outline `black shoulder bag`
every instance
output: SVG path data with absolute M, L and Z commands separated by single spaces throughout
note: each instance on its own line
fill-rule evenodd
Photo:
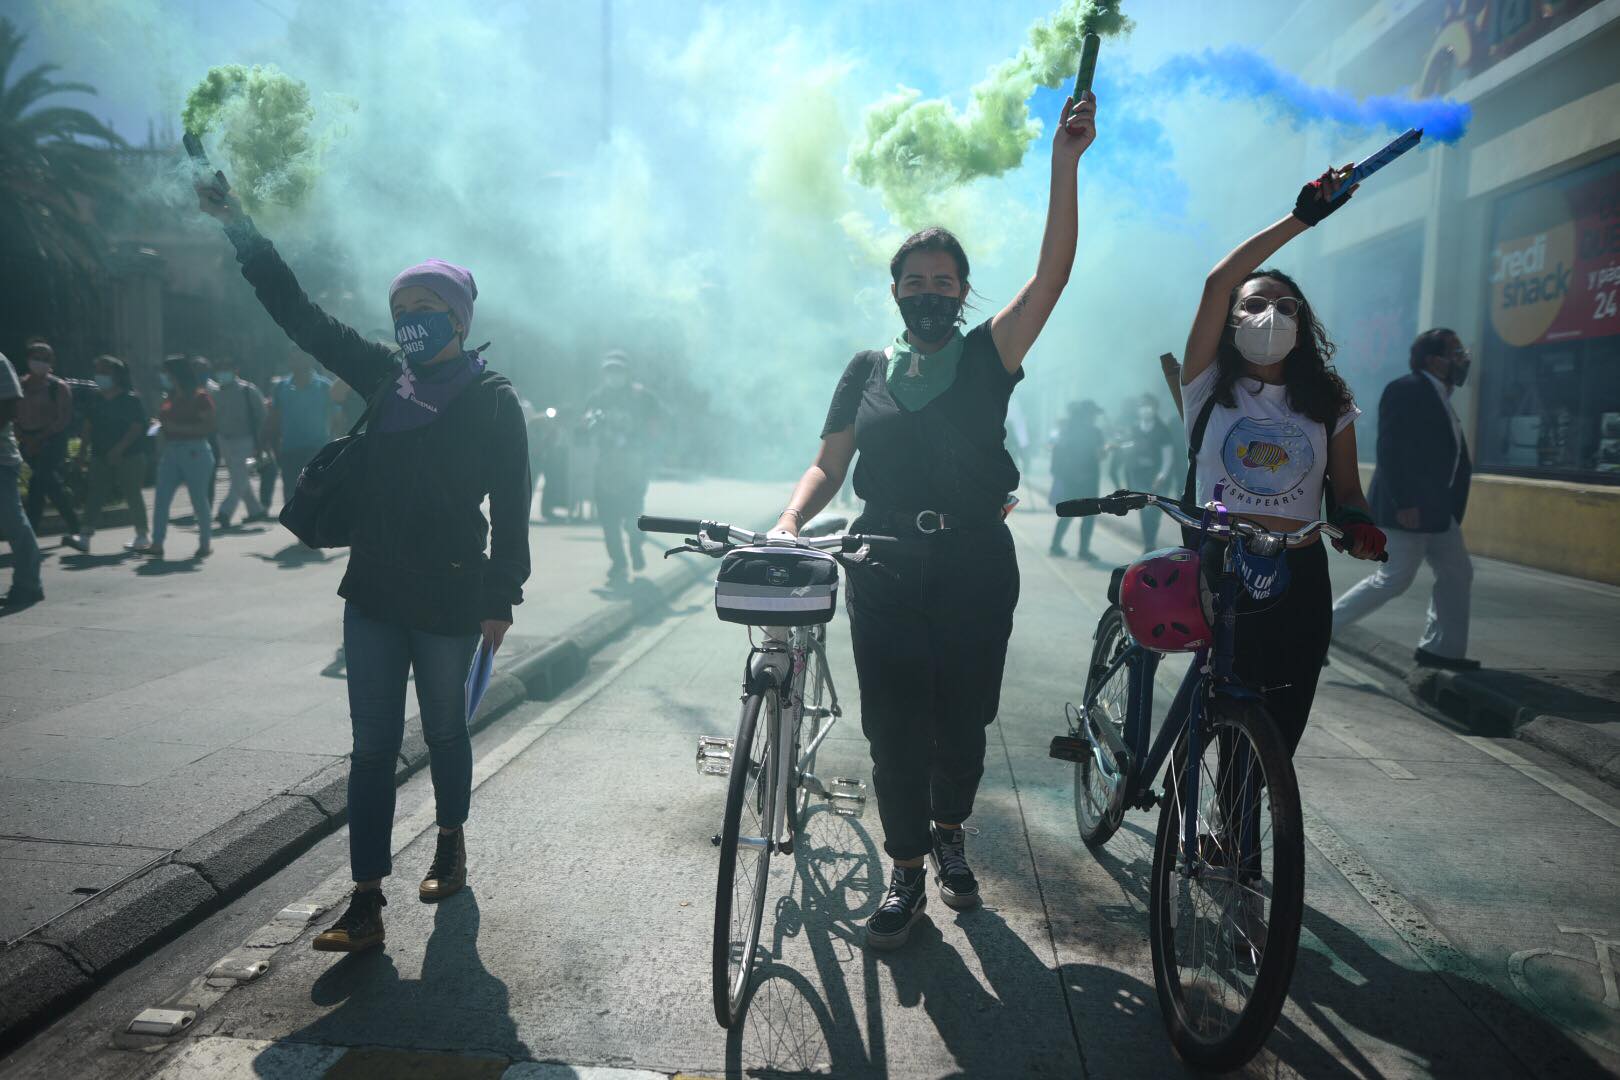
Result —
M 350 545 L 356 511 L 361 504 L 359 487 L 363 481 L 365 426 L 394 380 L 386 374 L 366 409 L 347 434 L 330 442 L 317 453 L 296 479 L 296 484 L 278 516 L 279 522 L 310 548 L 336 548 Z

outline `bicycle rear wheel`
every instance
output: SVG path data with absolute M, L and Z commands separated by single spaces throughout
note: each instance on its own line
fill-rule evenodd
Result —
M 1098 688 L 1109 667 L 1131 644 L 1119 607 L 1110 607 L 1101 617 L 1096 631 L 1082 702 L 1092 700 L 1093 691 L 1097 693 L 1094 706 L 1099 724 L 1109 724 L 1127 745 L 1132 741 L 1126 737 L 1128 714 L 1130 671 L 1123 667 Z M 1074 776 L 1074 805 L 1076 821 L 1082 839 L 1089 847 L 1098 848 L 1105 844 L 1122 822 L 1123 808 L 1116 814 L 1108 813 L 1112 787 L 1089 752 L 1076 766 Z M 1129 778 L 1120 778 L 1119 783 L 1127 783 Z
M 802 689 L 802 706 L 798 726 L 798 737 L 794 749 L 796 755 L 802 753 L 804 747 L 810 746 L 832 718 L 820 715 L 827 693 L 827 681 L 822 652 L 811 650 L 807 656 Z M 807 818 L 812 795 L 800 781 L 803 774 L 814 775 L 818 749 L 805 758 L 802 769 L 795 772 L 795 787 L 793 791 L 794 825 L 796 832 L 803 827 Z M 825 626 L 817 626 L 814 631 L 818 644 L 825 645 Z
M 1179 741 L 1167 772 L 1151 875 L 1150 921 L 1153 967 L 1160 1006 L 1176 1053 L 1192 1066 L 1210 1070 L 1235 1069 L 1251 1059 L 1270 1034 L 1287 995 L 1297 951 L 1303 901 L 1303 830 L 1296 778 L 1287 753 L 1267 711 L 1257 703 L 1215 699 L 1201 724 L 1202 750 L 1189 769 L 1186 734 Z M 1184 808 L 1196 805 L 1196 846 L 1189 859 L 1183 837 Z
M 744 703 L 734 748 L 720 843 L 720 858 L 717 880 L 712 961 L 712 973 L 715 1014 L 720 1026 L 728 1028 L 739 1022 L 746 1011 L 750 978 L 756 957 L 768 878 L 777 771 L 771 757 L 772 742 L 768 734 L 779 719 L 779 706 L 776 690 L 750 695 Z

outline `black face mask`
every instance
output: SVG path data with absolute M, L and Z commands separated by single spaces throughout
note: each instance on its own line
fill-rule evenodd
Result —
M 904 322 L 914 342 L 929 343 L 942 340 L 955 329 L 962 309 L 962 302 L 959 298 L 937 293 L 921 293 L 899 298 L 897 302 Z

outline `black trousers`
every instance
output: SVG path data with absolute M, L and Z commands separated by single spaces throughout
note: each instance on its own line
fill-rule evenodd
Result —
M 25 510 L 32 527 L 38 532 L 47 499 L 55 506 L 69 534 L 80 533 L 79 518 L 63 479 L 63 472 L 68 444 L 68 435 L 62 433 L 45 440 L 36 453 L 26 456 L 31 472 Z
M 604 542 L 613 570 L 621 571 L 625 568 L 627 541 L 633 566 L 639 570 L 644 562 L 642 553 L 645 537 L 637 526 L 637 520 L 642 513 L 647 489 L 645 485 L 624 487 L 598 485 L 595 498 L 596 508 L 602 526 Z
M 984 766 L 987 727 L 996 717 L 1007 648 L 1020 581 L 1011 532 L 1001 524 L 973 531 L 940 534 L 911 546 L 903 553 L 886 553 L 847 571 L 846 592 L 862 708 L 862 724 L 873 762 L 873 786 L 885 835 L 885 851 L 894 859 L 920 858 L 931 850 L 930 822 L 960 823 L 970 817 Z M 884 532 L 859 518 L 850 530 Z
M 1303 736 L 1332 634 L 1332 592 L 1328 572 L 1326 544 L 1320 542 L 1287 553 L 1290 582 L 1283 595 L 1258 602 L 1243 591 L 1238 598 L 1234 670 L 1249 686 L 1263 692 L 1271 715 L 1291 756 Z M 1219 568 L 1224 544 L 1206 544 L 1203 555 L 1206 565 Z

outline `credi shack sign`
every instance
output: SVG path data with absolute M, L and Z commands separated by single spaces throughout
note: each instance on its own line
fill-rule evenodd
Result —
M 1620 161 L 1612 160 L 1503 199 L 1498 205 L 1493 245 L 1487 267 L 1492 325 L 1500 338 L 1511 345 L 1522 346 L 1620 334 Z

